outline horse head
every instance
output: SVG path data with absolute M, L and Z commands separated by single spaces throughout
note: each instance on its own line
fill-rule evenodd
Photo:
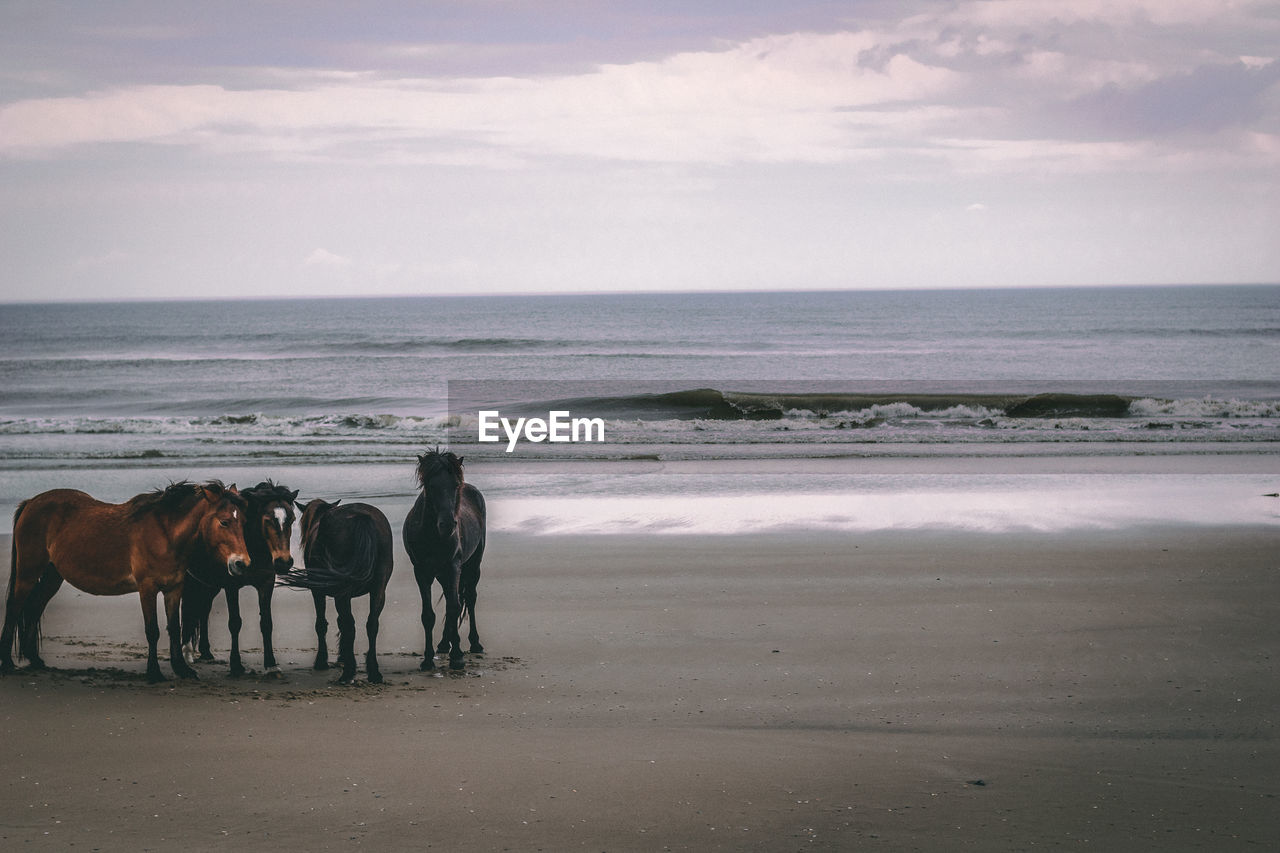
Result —
M 244 522 L 247 504 L 234 485 L 226 486 L 217 481 L 211 481 L 196 487 L 203 498 L 195 506 L 200 515 L 197 527 L 200 539 L 218 561 L 224 563 L 230 575 L 240 577 L 248 570 L 250 560 L 245 540 Z
M 418 457 L 417 478 L 425 497 L 423 507 L 425 527 L 434 527 L 437 535 L 444 540 L 455 536 L 464 480 L 462 458 L 450 452 L 442 452 L 437 448 Z
M 246 540 L 254 552 L 264 552 L 269 556 L 271 568 L 278 574 L 287 573 L 294 565 L 290 544 L 294 519 L 294 503 L 299 493 L 267 480 L 241 493 L 248 501 L 249 524 L 246 528 Z

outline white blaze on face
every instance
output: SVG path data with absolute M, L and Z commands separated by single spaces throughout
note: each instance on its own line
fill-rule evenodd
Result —
M 287 515 L 285 508 L 281 507 L 277 507 L 274 511 L 274 513 L 279 529 L 283 531 L 286 523 Z

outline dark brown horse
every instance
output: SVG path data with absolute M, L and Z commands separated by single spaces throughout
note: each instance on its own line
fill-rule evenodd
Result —
M 383 679 L 376 658 L 376 645 L 380 615 L 386 602 L 386 587 L 393 569 L 392 531 L 385 515 L 375 507 L 361 503 L 344 504 L 315 499 L 304 505 L 296 504 L 301 513 L 300 526 L 305 568 L 289 572 L 280 578 L 285 585 L 311 590 L 316 612 L 317 652 L 314 669 L 329 669 L 326 637 L 328 625 L 325 615 L 325 596 L 334 598 L 339 630 L 339 663 L 343 666 L 339 683 L 350 683 L 356 672 L 354 649 L 355 622 L 351 609 L 351 598 L 370 595 L 369 616 L 366 624 L 369 646 L 366 656 L 366 671 L 369 682 L 380 683 Z
M 420 669 L 433 670 L 432 637 L 436 617 L 431 602 L 431 582 L 438 581 L 442 587 L 446 608 L 441 641 L 437 649 L 440 654 L 448 653 L 450 669 L 459 670 L 465 667 L 459 632 L 463 615 L 469 616 L 469 652 L 481 655 L 484 650 L 478 635 L 475 610 L 480 569 L 486 542 L 486 508 L 483 496 L 476 487 L 464 481 L 462 459 L 451 452 L 428 451 L 418 458 L 417 475 L 422 490 L 403 525 L 403 542 L 414 567 L 422 604 L 421 619 L 426 635 L 426 647 Z
M 213 561 L 201 566 L 189 565 L 182 600 L 182 639 L 187 661 L 213 659 L 209 644 L 208 624 L 211 608 L 219 590 L 224 590 L 228 609 L 228 626 L 231 638 L 229 669 L 234 678 L 246 672 L 240 655 L 239 634 L 242 624 L 238 595 L 245 586 L 253 586 L 258 593 L 259 619 L 264 651 L 264 669 L 270 676 L 280 672 L 272 645 L 273 624 L 271 602 L 277 573 L 286 574 L 293 566 L 290 543 L 295 516 L 293 503 L 299 493 L 267 480 L 240 493 L 247 503 L 245 530 L 245 540 L 250 560 L 250 570 L 240 575 L 231 574 L 224 565 Z
M 234 488 L 212 481 L 201 485 L 182 482 L 119 504 L 102 503 L 81 491 L 66 489 L 48 491 L 21 503 L 15 513 L 10 576 L 3 629 L 0 633 L 0 673 L 14 670 L 12 653 L 16 635 L 19 657 L 25 657 L 35 670 L 45 666 L 38 653 L 39 623 L 43 610 L 65 580 L 81 591 L 96 595 L 140 594 L 148 647 L 147 678 L 153 682 L 164 680 L 156 657 L 159 634 L 156 593 L 164 594 L 172 668 L 179 677 L 197 677 L 181 654 L 179 605 L 188 564 L 217 560 L 233 575 L 245 572 L 249 564 L 243 529 L 245 502 Z

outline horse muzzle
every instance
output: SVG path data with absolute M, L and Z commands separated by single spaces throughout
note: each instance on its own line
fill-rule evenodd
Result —
M 276 574 L 286 574 L 293 568 L 294 562 L 292 556 L 284 556 L 282 557 L 276 556 L 273 561 L 273 567 Z
M 230 575 L 234 577 L 243 577 L 248 570 L 250 564 L 248 559 L 245 555 L 233 554 L 227 559 L 227 570 Z

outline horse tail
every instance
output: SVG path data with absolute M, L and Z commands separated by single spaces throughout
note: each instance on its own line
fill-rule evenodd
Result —
M 17 526 L 22 513 L 30 500 L 22 500 L 14 513 L 11 540 L 11 561 L 9 583 L 5 601 L 6 618 L 9 612 L 15 597 L 18 576 L 17 539 Z M 30 615 L 25 605 L 17 609 L 13 639 L 13 651 L 19 661 L 25 658 L 21 640 L 25 636 L 30 625 Z M 36 621 L 37 649 L 42 638 L 40 632 L 40 618 Z
M 13 529 L 14 535 L 11 535 L 11 559 L 9 581 L 5 601 L 6 620 L 15 595 L 17 575 L 17 550 L 16 531 L 19 517 L 26 505 L 26 500 L 20 502 L 14 514 L 13 521 Z M 20 621 L 13 635 L 13 650 L 21 660 L 19 639 L 22 634 Z
M 317 541 L 308 555 L 317 559 L 309 559 L 307 567 L 292 570 L 278 577 L 277 583 L 291 588 L 311 590 L 329 596 L 348 595 L 354 597 L 367 593 L 375 571 L 379 548 L 377 531 L 373 518 L 359 514 L 351 519 L 351 555 L 345 563 L 335 563 L 323 542 Z
M 17 545 L 16 534 L 11 537 L 11 559 L 9 583 L 6 598 L 6 607 L 13 599 L 15 592 L 15 584 L 17 573 Z M 15 534 L 20 516 L 26 506 L 27 500 L 20 502 L 14 513 L 12 530 Z
M 457 596 L 459 600 L 459 613 L 457 621 L 457 627 L 460 628 L 464 620 L 468 617 L 469 611 L 466 598 L 461 588 L 460 584 L 458 584 Z M 441 584 L 442 590 L 436 602 L 436 606 L 439 607 L 441 603 L 446 601 L 447 594 L 443 584 Z

